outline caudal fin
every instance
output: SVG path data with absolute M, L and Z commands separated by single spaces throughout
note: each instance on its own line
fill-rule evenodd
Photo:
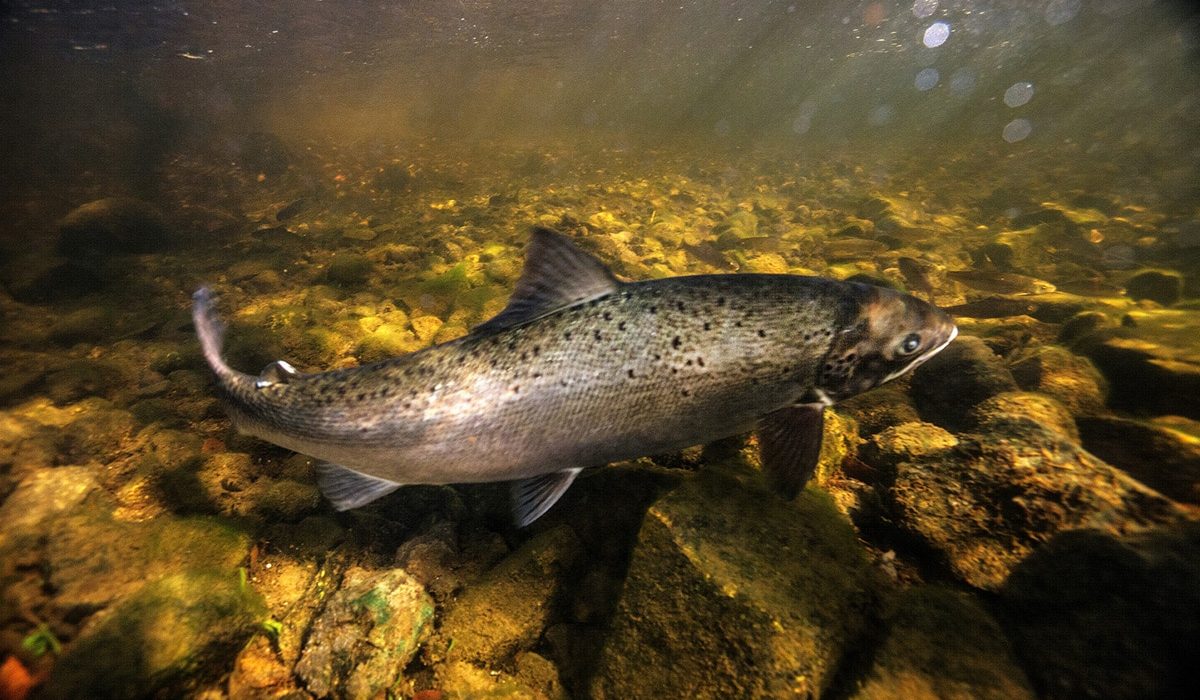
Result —
M 237 374 L 224 361 L 221 354 L 222 343 L 225 327 L 217 316 L 213 303 L 214 295 L 208 287 L 202 287 L 193 294 L 192 318 L 204 357 L 218 378 L 226 380 Z

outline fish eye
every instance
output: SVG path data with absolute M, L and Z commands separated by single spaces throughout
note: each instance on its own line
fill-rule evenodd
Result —
M 899 350 L 902 355 L 909 355 L 916 351 L 921 346 L 921 339 L 918 333 L 911 333 L 905 337 L 899 347 Z

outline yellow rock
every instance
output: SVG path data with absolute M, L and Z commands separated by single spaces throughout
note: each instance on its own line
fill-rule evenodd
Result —
M 413 330 L 419 339 L 424 342 L 430 340 L 444 324 L 440 318 L 431 315 L 415 316 L 410 320 Z

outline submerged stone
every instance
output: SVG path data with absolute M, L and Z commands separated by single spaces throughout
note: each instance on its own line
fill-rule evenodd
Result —
M 924 419 L 951 429 L 964 429 L 968 424 L 967 415 L 972 408 L 986 399 L 1001 393 L 1018 390 L 1018 386 L 1001 358 L 994 353 L 982 339 L 974 336 L 960 336 L 956 341 L 913 372 L 910 385 L 914 402 Z
M 203 518 L 178 519 L 167 517 L 141 522 L 127 522 L 113 519 L 102 507 L 85 507 L 55 519 L 49 533 L 46 553 L 49 583 L 55 591 L 53 601 L 55 608 L 65 611 L 89 612 L 106 606 L 149 580 L 182 571 L 203 570 L 231 576 L 249 551 L 249 540 L 245 534 L 219 521 Z
M 1177 272 L 1168 270 L 1144 270 L 1136 273 L 1125 283 L 1126 295 L 1135 300 L 1147 299 L 1166 306 L 1174 304 L 1181 298 L 1183 289 L 1183 276 Z
M 1147 485 L 1178 501 L 1200 505 L 1200 423 L 1183 419 L 1145 421 L 1113 416 L 1094 416 L 1078 421 L 1086 449 Z
M 478 579 L 470 583 L 442 618 L 437 638 L 430 646 L 432 656 L 443 656 L 448 660 L 464 660 L 496 665 L 509 659 L 518 652 L 532 649 L 549 621 L 561 574 L 572 564 L 579 553 L 579 541 L 570 527 L 564 525 L 535 536 Z
M 59 234 L 58 250 L 64 256 L 71 259 L 113 255 L 119 253 L 145 253 L 159 251 L 167 245 L 169 233 L 161 214 L 152 204 L 132 198 L 115 197 L 97 200 L 81 205 L 66 215 L 58 224 Z
M 1200 647 L 1200 524 L 1192 522 L 1181 526 L 1162 527 L 1123 540 L 1097 530 L 1069 531 L 1058 536 L 1017 566 L 1000 591 L 1000 612 L 1013 647 L 1041 696 L 1050 700 L 1101 698 L 1116 700 L 1200 697 L 1200 678 L 1195 671 L 1195 650 Z
M 628 575 L 589 691 L 598 699 L 638 697 L 815 697 L 829 685 L 839 661 L 862 632 L 875 595 L 873 574 L 850 526 L 825 496 L 808 489 L 791 505 L 767 493 L 745 490 L 733 476 L 703 471 L 658 500 L 646 514 L 633 554 Z
M 358 567 L 352 567 L 345 572 L 339 589 L 330 597 L 321 613 L 313 623 L 295 672 L 310 692 L 318 696 L 333 696 L 351 698 L 371 698 L 391 687 L 430 633 L 434 611 L 433 602 L 421 586 L 402 570 L 374 571 Z
M 1064 404 L 1073 415 L 1091 415 L 1103 411 L 1107 395 L 1107 383 L 1091 361 L 1064 348 L 1052 345 L 1037 348 L 1018 357 L 1012 362 L 1011 369 L 1013 376 L 1022 389 L 1049 395 Z
M 853 700 L 1032 700 L 1036 697 L 1023 670 L 1016 664 L 1012 651 L 999 625 L 974 598 L 960 592 L 937 586 L 919 586 L 903 592 L 893 604 L 893 611 L 885 621 L 887 628 L 869 671 L 859 687 L 849 696 Z
M 1183 514 L 1174 503 L 1089 454 L 1065 436 L 1029 421 L 1009 421 L 989 425 L 985 434 L 959 436 L 959 445 L 897 465 L 896 481 L 890 490 L 899 525 L 942 556 L 945 564 L 964 583 L 987 590 L 998 589 L 1015 566 L 1058 533 L 1074 529 L 1093 528 L 1117 535 L 1134 534 L 1156 524 L 1181 521 Z
M 266 613 L 260 598 L 231 572 L 219 575 L 214 573 L 176 573 L 148 583 L 117 606 L 89 623 L 56 663 L 43 693 L 48 698 L 104 697 L 109 698 L 141 698 L 149 696 L 184 696 L 195 690 L 200 682 L 216 680 L 223 674 L 245 640 L 253 633 Z
M 1079 443 L 1079 431 L 1071 414 L 1063 404 L 1048 396 L 1032 392 L 1003 392 L 982 402 L 971 410 L 969 418 L 973 423 L 973 429 L 979 433 L 1003 432 L 1005 424 L 1024 423 L 1053 431 L 1075 443 Z

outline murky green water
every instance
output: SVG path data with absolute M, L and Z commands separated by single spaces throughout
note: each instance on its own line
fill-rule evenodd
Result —
M 502 697 L 1143 698 L 1200 696 L 1192 663 L 1200 632 L 1200 26 L 1187 4 L 1136 0 L 660 3 L 475 3 L 9 3 L 0 14 L 1 133 L 0 258 L 0 695 L 6 697 Z M 557 229 L 628 281 L 720 272 L 817 275 L 892 287 L 931 301 L 956 316 L 960 337 L 913 373 L 828 409 L 816 478 L 791 502 L 766 489 L 753 435 L 584 472 L 557 505 L 528 529 L 513 526 L 507 485 L 407 486 L 361 509 L 337 513 L 320 494 L 313 460 L 236 433 L 191 328 L 191 292 L 210 284 L 227 323 L 227 361 L 247 373 L 283 358 L 302 372 L 354 367 L 461 338 L 506 307 L 534 225 Z

